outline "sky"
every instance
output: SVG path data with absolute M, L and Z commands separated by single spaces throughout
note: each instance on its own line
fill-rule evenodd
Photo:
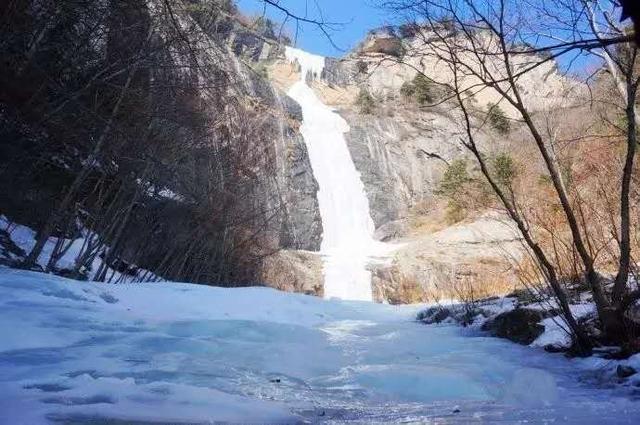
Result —
M 296 47 L 318 55 L 335 57 L 342 57 L 360 42 L 370 30 L 390 23 L 390 16 L 374 5 L 380 0 L 279 0 L 280 5 L 299 16 L 307 16 L 312 19 L 323 17 L 325 22 L 333 22 L 342 23 L 331 30 L 330 39 L 314 25 L 302 23 L 295 43 Z M 561 69 L 578 74 L 588 73 L 592 70 L 594 57 L 586 57 L 582 55 L 577 58 L 572 54 L 557 58 Z M 248 15 L 262 15 L 265 10 L 265 3 L 261 0 L 236 0 L 236 3 L 242 12 Z M 278 23 L 282 23 L 286 16 L 274 7 L 267 4 L 266 9 L 267 16 Z M 295 33 L 295 25 L 291 19 L 287 25 L 288 33 L 293 37 Z
M 296 46 L 309 52 L 325 56 L 340 57 L 360 42 L 369 30 L 384 25 L 386 21 L 383 13 L 373 5 L 374 0 L 280 0 L 280 4 L 295 13 L 304 16 L 306 10 L 309 17 L 317 18 L 322 14 L 325 22 L 338 22 L 343 24 L 334 28 L 330 35 L 335 47 L 331 42 L 320 30 L 309 24 L 302 24 L 298 36 Z M 241 11 L 247 14 L 262 14 L 264 3 L 260 0 L 235 0 Z M 267 15 L 275 21 L 281 23 L 284 19 L 284 15 L 271 6 L 267 6 Z M 289 31 L 294 36 L 294 25 L 288 25 Z

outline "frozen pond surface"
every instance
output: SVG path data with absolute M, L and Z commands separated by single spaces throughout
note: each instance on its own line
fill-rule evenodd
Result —
M 576 362 L 493 338 L 465 335 L 465 330 L 452 326 L 426 326 L 412 321 L 418 307 L 394 307 L 361 302 L 329 301 L 307 296 L 281 293 L 267 288 L 222 289 L 175 283 L 112 285 L 76 282 L 46 275 L 0 268 L 0 424 L 80 423 L 93 424 L 240 422 L 245 423 L 383 423 L 396 422 L 457 423 L 545 423 L 612 424 L 637 423 L 640 405 L 626 390 L 596 388 Z

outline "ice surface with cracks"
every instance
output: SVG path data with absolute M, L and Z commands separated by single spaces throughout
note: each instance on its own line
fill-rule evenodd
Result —
M 328 300 L 264 288 L 227 289 L 177 283 L 107 284 L 71 281 L 57 276 L 0 268 L 0 424 L 89 424 L 320 423 L 505 423 L 636 424 L 640 404 L 618 389 L 597 389 L 581 382 L 584 372 L 579 362 L 494 338 L 469 335 L 467 330 L 454 326 L 427 326 L 413 321 L 419 306 L 393 306 L 354 301 Z
M 368 263 L 383 258 L 394 248 L 390 245 L 381 243 L 372 238 L 375 228 L 370 214 L 369 203 L 364 186 L 354 164 L 344 136 L 350 127 L 342 117 L 319 99 L 306 81 L 321 77 L 325 64 L 325 58 L 291 47 L 286 47 L 286 59 L 300 66 L 301 79 L 290 88 L 287 94 L 301 105 L 303 121 L 300 131 L 307 147 L 313 172 L 319 186 L 317 197 L 323 226 L 323 235 L 321 250 L 324 256 L 324 293 L 326 298 L 372 301 L 371 273 L 367 268 Z

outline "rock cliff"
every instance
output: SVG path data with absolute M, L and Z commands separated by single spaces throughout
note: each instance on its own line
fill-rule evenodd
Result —
M 85 53 L 84 57 L 50 56 L 48 50 L 21 53 L 23 35 L 2 28 L 12 40 L 3 50 L 13 64 L 26 60 L 27 68 L 9 67 L 0 71 L 4 89 L 0 109 L 0 213 L 40 231 L 76 175 L 87 174 L 66 208 L 64 225 L 50 226 L 52 237 L 77 235 L 76 225 L 105 235 L 96 252 L 114 244 L 116 255 L 169 278 L 221 283 L 227 278 L 251 284 L 258 280 L 282 289 L 322 294 L 319 251 L 322 233 L 317 197 L 318 188 L 299 129 L 302 121 L 301 107 L 284 93 L 299 77 L 297 67 L 285 60 L 283 47 L 268 20 L 243 18 L 230 1 L 210 2 L 103 2 L 87 1 L 87 21 L 72 26 L 55 13 L 57 1 L 46 3 L 54 13 L 25 11 L 25 24 L 54 29 L 43 36 L 43 42 L 56 42 L 58 35 Z M 322 77 L 312 83 L 320 99 L 337 110 L 350 126 L 346 138 L 351 155 L 365 187 L 378 239 L 398 244 L 394 257 L 382 265 L 372 266 L 377 299 L 395 302 L 424 300 L 435 293 L 449 294 L 461 277 L 496 273 L 506 280 L 501 271 L 508 267 L 498 247 L 517 250 L 517 237 L 504 230 L 503 217 L 483 215 L 485 210 L 454 226 L 440 218 L 442 206 L 435 192 L 449 163 L 468 155 L 460 143 L 460 117 L 450 102 L 430 107 L 408 100 L 402 90 L 414 81 L 419 69 L 442 87 L 452 78 L 442 63 L 408 54 L 422 42 L 412 34 L 399 35 L 392 27 L 372 31 L 355 50 L 341 59 L 327 58 Z M 560 74 L 551 60 L 521 79 L 533 109 L 563 104 L 582 88 Z M 93 75 L 141 56 L 146 59 L 139 73 L 134 65 L 127 80 L 119 70 L 115 79 L 94 84 Z M 487 90 L 474 94 L 474 108 L 481 112 L 501 100 L 496 91 Z M 477 136 L 482 146 L 499 151 L 508 140 L 488 129 Z M 123 194 L 107 206 L 102 195 L 93 196 L 98 186 Z M 91 141 L 102 139 L 109 148 L 91 155 Z M 148 152 L 134 152 L 148 135 L 153 141 Z M 118 112 L 115 87 L 119 87 L 126 110 Z M 58 71 L 61 63 L 76 72 L 69 77 Z M 359 103 L 364 97 L 369 103 L 365 112 Z M 90 28 L 110 28 L 93 35 Z M 93 111 L 97 97 L 104 102 Z M 432 96 L 444 96 L 437 88 Z
M 378 239 L 399 244 L 390 264 L 372 266 L 374 291 L 377 300 L 396 303 L 415 302 L 446 297 L 458 297 L 472 281 L 490 292 L 507 292 L 519 283 L 512 265 L 520 259 L 521 245 L 518 235 L 507 218 L 499 214 L 479 212 L 462 223 L 451 225 L 442 218 L 442 205 L 435 193 L 444 172 L 453 160 L 469 157 L 467 151 L 460 143 L 460 117 L 452 106 L 445 102 L 437 107 L 422 107 L 403 98 L 400 88 L 414 79 L 418 68 L 435 80 L 446 83 L 450 77 L 446 69 L 434 61 L 421 61 L 402 56 L 418 42 L 411 37 L 400 38 L 390 27 L 371 32 L 358 48 L 341 59 L 327 58 L 322 80 L 314 83 L 317 92 L 324 102 L 335 107 L 351 127 L 346 136 L 353 160 L 366 188 Z M 552 61 L 529 74 L 521 83 L 529 89 L 527 101 L 535 109 L 570 102 L 581 88 L 578 84 L 560 74 Z M 290 76 L 297 70 L 277 58 L 269 67 L 269 74 L 275 85 L 285 90 L 297 78 Z M 488 128 L 477 137 L 488 152 L 500 152 L 510 141 Z M 474 105 L 479 111 L 500 100 L 498 93 L 489 91 L 474 95 Z M 372 113 L 362 113 L 357 103 L 358 93 L 363 90 L 370 93 L 376 105 Z M 506 114 L 515 113 L 505 106 Z
M 132 262 L 165 278 L 216 284 L 256 284 L 266 256 L 281 249 L 318 250 L 322 231 L 316 196 L 318 188 L 310 166 L 306 147 L 300 134 L 301 108 L 265 78 L 262 67 L 277 56 L 282 49 L 268 23 L 250 25 L 229 0 L 170 2 L 84 2 L 82 12 L 68 16 L 59 10 L 80 6 L 72 2 L 45 2 L 42 7 L 23 8 L 23 32 L 5 26 L 1 31 L 6 42 L 0 49 L 10 65 L 0 70 L 0 175 L 0 213 L 15 221 L 55 238 L 75 238 L 83 232 L 95 232 L 96 245 L 86 255 L 94 257 L 109 250 L 108 259 Z M 35 28 L 45 28 L 37 45 L 23 53 L 23 37 Z M 67 46 L 69 51 L 83 51 L 76 55 L 49 55 L 51 43 Z M 69 190 L 68 203 L 59 202 Z

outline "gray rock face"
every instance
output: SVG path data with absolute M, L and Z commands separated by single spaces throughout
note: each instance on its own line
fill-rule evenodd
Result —
M 276 58 L 279 53 L 280 46 L 278 43 L 277 37 L 273 30 L 266 27 L 250 29 L 228 15 L 233 12 L 227 11 L 227 13 L 214 13 L 196 14 L 192 15 L 207 32 L 209 36 L 218 41 L 218 43 L 226 45 L 235 56 L 254 62 Z M 191 0 L 195 3 L 201 2 L 201 0 Z
M 264 75 L 254 69 L 260 62 L 270 60 L 281 54 L 282 49 L 269 33 L 258 34 L 248 30 L 222 14 L 211 21 L 204 22 L 209 39 L 202 40 L 203 47 L 200 61 L 211 64 L 211 69 L 218 69 L 221 77 L 228 80 L 226 96 L 238 104 L 236 110 L 241 111 L 237 117 L 252 134 L 245 139 L 239 137 L 239 143 L 248 143 L 247 151 L 259 152 L 259 160 L 251 170 L 252 187 L 244 189 L 250 193 L 236 206 L 239 210 L 255 212 L 255 216 L 246 221 L 244 231 L 261 239 L 250 246 L 268 253 L 282 248 L 292 249 L 319 250 L 322 228 L 316 193 L 319 187 L 313 175 L 305 144 L 298 130 L 302 117 L 301 107 L 269 82 Z M 257 256 L 262 257 L 263 252 L 258 252 Z M 212 116 L 218 112 L 213 109 Z
M 278 248 L 308 250 L 319 250 L 322 232 L 322 226 L 316 194 L 319 189 L 312 171 L 305 143 L 297 128 L 302 120 L 302 111 L 299 104 L 273 86 L 270 82 L 238 60 L 238 43 L 243 43 L 243 50 L 257 48 L 266 49 L 270 44 L 250 34 L 243 33 L 242 37 L 233 38 L 235 44 L 231 44 L 234 50 L 230 55 L 230 62 L 236 78 L 241 84 L 245 95 L 258 101 L 266 113 L 261 114 L 265 122 L 263 142 L 272 162 L 266 169 L 257 171 L 263 175 L 263 204 L 271 204 L 267 211 L 279 211 L 273 220 L 274 232 Z
M 368 195 L 373 220 L 377 228 L 391 222 L 406 218 L 411 207 L 430 200 L 448 161 L 464 154 L 457 141 L 453 118 L 443 114 L 431 112 L 414 113 L 406 110 L 404 116 L 368 116 L 349 111 L 343 111 L 342 115 L 350 125 L 350 130 L 346 135 L 348 146 L 357 169 L 360 173 Z M 398 236 L 397 227 L 394 236 Z
M 405 51 L 402 41 L 395 33 L 392 27 L 384 27 L 371 31 L 358 49 L 361 53 L 380 53 L 396 57 L 401 57 L 404 55 Z
M 268 42 L 244 30 L 239 30 L 237 29 L 231 33 L 227 41 L 233 52 L 238 56 L 244 57 L 256 62 L 262 60 L 268 59 L 277 55 L 278 46 L 274 43 Z
M 282 224 L 280 238 L 280 246 L 284 248 L 316 251 L 320 249 L 322 226 L 316 194 L 318 190 L 318 186 L 310 166 L 307 149 L 303 139 L 298 133 L 290 134 L 290 139 L 286 140 L 288 147 L 285 158 L 281 158 L 285 164 L 284 186 L 277 189 L 287 197 L 285 215 L 282 219 Z
M 358 74 L 355 63 L 351 61 L 343 61 L 333 58 L 325 58 L 325 67 L 323 71 L 322 78 L 329 84 L 344 87 L 357 82 L 356 78 Z
M 501 338 L 505 338 L 517 343 L 525 345 L 529 345 L 544 332 L 545 327 L 539 323 L 543 318 L 542 314 L 535 310 L 526 309 L 520 308 L 500 314 L 493 319 L 488 321 L 482 326 L 482 330 L 488 331 L 493 335 Z
M 409 232 L 409 226 L 406 220 L 396 220 L 383 224 L 377 228 L 374 234 L 374 238 L 381 241 L 386 242 L 394 240 L 399 239 Z
M 236 89 L 259 105 L 263 111 L 259 114 L 263 122 L 260 143 L 264 143 L 264 150 L 268 162 L 264 168 L 256 171 L 261 175 L 262 185 L 255 190 L 262 193 L 258 209 L 274 216 L 264 218 L 271 229 L 273 248 L 318 250 L 320 246 L 322 227 L 316 195 L 318 186 L 312 172 L 305 143 L 296 128 L 302 120 L 302 109 L 297 103 L 274 87 L 269 81 L 244 63 L 256 64 L 274 59 L 282 54 L 283 48 L 277 41 L 272 31 L 265 27 L 260 33 L 249 30 L 221 13 L 211 21 L 201 20 L 208 30 L 219 56 L 225 64 L 225 69 L 236 84 Z

